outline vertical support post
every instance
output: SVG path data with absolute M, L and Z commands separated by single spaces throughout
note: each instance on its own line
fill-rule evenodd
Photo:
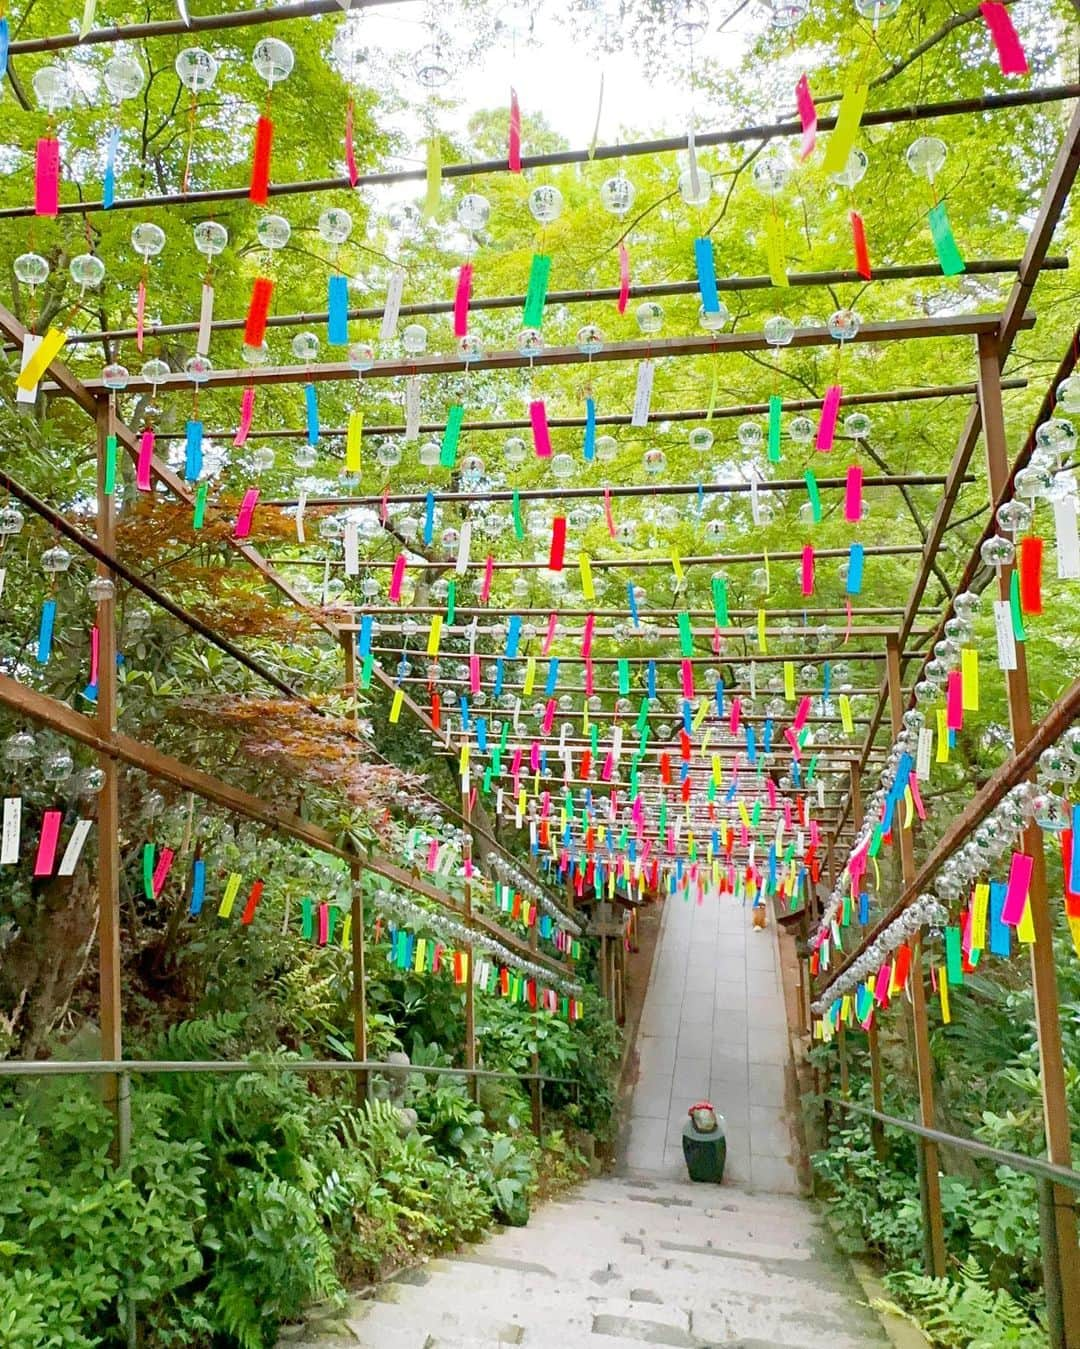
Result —
M 1044 1127 L 1049 1161 L 1058 1165 L 1071 1166 L 1071 1143 L 1057 985 L 1052 943 L 1053 927 L 1048 900 L 1042 832 L 1032 822 L 1022 833 L 1022 850 L 1033 858 L 1029 903 L 1035 938 L 1029 947 L 1042 1089 Z M 1062 1186 L 1052 1187 L 1059 1277 L 1052 1279 L 1047 1266 L 1046 1292 L 1050 1324 L 1060 1323 L 1064 1349 L 1080 1349 L 1080 1267 L 1075 1196 Z M 989 333 L 978 338 L 978 386 L 986 446 L 989 493 L 992 506 L 1004 494 L 1010 473 L 1001 394 L 1001 362 L 997 336 Z M 1032 718 L 1024 643 L 1016 643 L 1016 669 L 1006 672 L 1007 694 L 1014 749 L 1019 752 L 1032 738 Z M 1010 596 L 1012 568 L 999 570 L 999 597 L 1005 601 Z M 1059 1307 L 1049 1308 L 1052 1295 L 1059 1299 Z
M 540 1060 L 538 1050 L 534 1049 L 531 1054 L 530 1071 L 533 1075 L 530 1084 L 530 1095 L 533 1133 L 538 1140 L 542 1137 L 543 1121 L 542 1084 L 540 1080 Z M 538 949 L 539 908 L 536 922 L 530 926 L 529 937 L 529 945 L 532 952 Z
M 349 631 L 344 631 L 340 635 L 344 656 L 344 692 L 351 706 L 351 720 L 355 723 L 358 718 L 356 645 L 355 634 Z
M 873 1110 L 883 1112 L 883 1092 L 879 1040 L 876 1019 L 872 1019 L 868 1032 L 868 1046 L 872 1101 Z M 850 815 L 857 829 L 862 820 L 863 808 L 861 789 L 861 770 L 858 758 L 853 758 L 849 764 L 850 796 Z M 885 1145 L 884 1126 L 880 1120 L 871 1119 L 870 1126 L 871 1143 L 878 1158 L 884 1157 Z
M 943 1277 L 946 1264 L 937 1143 L 921 1137 L 918 1141 L 920 1194 L 923 1216 L 924 1260 L 927 1273 L 933 1277 Z M 915 941 L 909 978 L 921 1123 L 930 1129 L 935 1126 L 932 1068 L 920 942 Z M 902 729 L 903 697 L 899 639 L 895 635 L 887 638 L 886 660 L 892 731 L 894 739 Z M 914 880 L 916 873 L 911 829 L 903 827 L 903 803 L 897 806 L 892 828 L 899 837 L 903 881 L 906 889 Z
M 368 1057 L 366 1018 L 366 978 L 363 892 L 361 886 L 360 863 L 354 862 L 351 867 L 352 878 L 351 901 L 352 1012 L 353 1016 L 354 1058 L 365 1062 Z M 358 1105 L 366 1099 L 368 1091 L 368 1071 L 364 1070 L 355 1074 L 355 1094 Z
M 840 1068 L 840 1094 L 846 1100 L 849 1095 L 849 1067 L 846 1037 L 846 1027 L 842 1019 L 839 1023 L 837 1036 Z
M 468 777 L 462 777 L 461 812 L 464 822 L 463 863 L 465 874 L 463 889 L 463 909 L 467 925 L 471 925 L 472 913 L 472 890 L 471 871 L 472 867 L 471 796 Z M 471 940 L 466 950 L 467 974 L 465 993 L 465 1038 L 464 1051 L 465 1067 L 470 1070 L 476 1069 L 474 947 Z M 478 1098 L 478 1079 L 472 1074 L 468 1080 L 470 1096 L 475 1102 Z M 469 743 L 466 735 L 462 741 L 463 746 Z

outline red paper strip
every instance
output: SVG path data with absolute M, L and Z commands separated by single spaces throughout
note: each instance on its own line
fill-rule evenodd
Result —
M 385 524 L 388 518 L 388 499 L 390 491 L 390 485 L 388 482 L 384 487 L 381 500 L 380 509 L 380 521 Z
M 256 127 L 249 198 L 255 204 L 266 205 L 268 199 L 270 161 L 274 127 L 270 119 L 260 115 Z
M 440 696 L 437 692 L 433 692 L 431 696 L 431 720 L 435 729 L 441 729 L 441 700 Z
M 136 345 L 139 352 L 143 352 L 144 338 L 144 326 L 146 295 L 146 284 L 144 279 L 139 280 L 137 292 L 136 317 Z
M 250 534 L 254 513 L 259 497 L 259 490 L 255 488 L 250 488 L 245 491 L 235 525 L 234 534 L 235 538 L 245 538 Z
M 354 141 L 354 104 L 352 98 L 347 103 L 345 123 L 345 159 L 350 185 L 355 188 L 358 180 L 358 172 L 355 154 Z
M 985 0 L 979 6 L 997 52 L 1001 72 L 1006 75 L 1029 73 L 1029 65 L 1020 40 L 1005 5 L 995 0 Z
M 42 827 L 33 872 L 34 876 L 48 876 L 53 872 L 61 824 L 63 816 L 61 811 L 45 811 L 43 816 Z
M 521 173 L 521 117 L 518 97 L 515 90 L 511 87 L 510 96 L 509 125 L 508 130 L 508 170 L 513 173 Z
M 610 487 L 604 487 L 604 506 L 606 523 L 610 537 L 615 539 L 616 535 L 616 527 L 613 519 Z
M 814 590 L 815 571 L 814 550 L 812 545 L 805 545 L 802 552 L 801 575 L 801 592 L 804 597 L 812 596 Z
M 949 672 L 947 679 L 946 700 L 946 725 L 948 730 L 959 732 L 963 727 L 962 686 L 962 676 L 960 670 L 954 670 Z
M 849 213 L 856 267 L 858 274 L 866 280 L 872 279 L 872 273 L 864 222 L 859 212 L 853 209 Z
M 548 655 L 556 634 L 558 617 L 556 612 L 550 613 L 545 638 L 542 645 L 542 655 L 546 657 Z
M 257 349 L 263 344 L 274 285 L 271 279 L 259 275 L 254 282 L 244 329 L 244 344 Z
M 242 924 L 247 925 L 251 924 L 264 887 L 264 882 L 260 878 L 254 882 L 248 897 L 242 916 Z
M 530 403 L 529 412 L 536 456 L 543 458 L 551 458 L 552 448 L 544 400 L 536 400 Z
M 566 536 L 566 517 L 556 516 L 552 522 L 552 533 L 548 569 L 557 572 L 563 570 Z
M 846 482 L 845 505 L 845 520 L 850 523 L 857 523 L 861 520 L 863 507 L 862 498 L 863 469 L 859 464 L 853 464 L 848 467 Z
M 152 876 L 152 889 L 155 897 L 159 896 L 164 887 L 175 856 L 174 850 L 163 847 Z
M 36 148 L 34 189 L 35 193 L 34 214 L 41 216 L 57 216 L 59 208 L 59 143 L 56 138 L 45 137 L 38 139 Z
M 400 602 L 401 594 L 407 559 L 406 554 L 402 553 L 396 557 L 392 570 L 388 596 L 389 601 L 395 603 Z
M 253 419 L 255 392 L 254 386 L 249 386 L 242 395 L 240 416 L 237 430 L 232 443 L 234 447 L 243 447 L 248 437 Z
M 465 263 L 460 267 L 454 302 L 454 335 L 459 338 L 467 335 L 468 329 L 468 312 L 473 272 L 473 264 Z
M 1025 614 L 1042 614 L 1041 576 L 1043 552 L 1043 538 L 1035 536 L 1023 538 L 1020 545 L 1019 574 L 1019 585 L 1021 609 Z
M 828 387 L 824 398 L 817 432 L 816 449 L 823 452 L 832 451 L 841 396 L 841 387 L 835 384 Z
M 139 490 L 148 491 L 152 490 L 151 475 L 151 466 L 155 445 L 155 439 L 153 429 L 148 427 L 142 431 L 136 465 L 136 485 Z
M 1060 833 L 1063 868 L 1065 905 L 1067 916 L 1071 918 L 1080 918 L 1080 892 L 1071 891 L 1069 883 L 1072 870 L 1072 859 L 1073 837 L 1071 829 L 1065 829 Z
M 816 142 L 817 120 L 817 112 L 805 72 L 798 82 L 796 88 L 796 99 L 803 132 L 800 156 L 801 160 L 806 160 L 814 150 Z
M 318 913 L 318 926 L 317 945 L 322 946 L 327 945 L 329 938 L 329 904 L 325 902 L 319 904 Z
M 489 554 L 486 559 L 485 564 L 485 569 L 480 591 L 480 602 L 485 605 L 488 604 L 493 578 L 494 557 Z
M 625 313 L 628 303 L 630 287 L 630 267 L 628 251 L 625 243 L 620 243 L 618 253 L 619 260 L 620 290 L 616 308 L 620 314 Z
M 896 982 L 901 988 L 906 984 L 912 961 L 912 950 L 905 942 L 897 949 L 895 959 L 895 974 Z

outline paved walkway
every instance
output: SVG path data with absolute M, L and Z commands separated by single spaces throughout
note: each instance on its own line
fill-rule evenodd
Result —
M 686 1178 L 680 1138 L 689 1105 L 707 1098 L 724 1118 L 728 1142 L 726 1180 L 758 1190 L 797 1194 L 799 1187 L 793 1159 L 797 1154 L 789 1122 L 788 1080 L 789 1048 L 774 926 L 754 931 L 748 911 L 726 898 L 696 903 L 679 899 L 667 900 L 639 1033 L 639 1076 L 633 1093 L 625 1159 L 627 1171 L 670 1178 Z

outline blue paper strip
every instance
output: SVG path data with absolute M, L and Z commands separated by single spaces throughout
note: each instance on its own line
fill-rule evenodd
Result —
M 316 386 L 312 383 L 306 383 L 304 389 L 307 436 L 307 444 L 313 447 L 318 444 L 320 432 L 320 425 Z
M 689 700 L 683 699 L 682 704 L 683 729 L 688 736 L 692 730 L 692 710 Z
M 469 704 L 467 696 L 463 694 L 460 697 L 460 709 L 462 728 L 465 732 L 470 729 L 470 723 Z
M 1007 959 L 1011 953 L 1011 940 L 1009 928 L 1001 918 L 1007 890 L 1006 882 L 991 882 L 989 900 L 990 934 L 990 953 Z
M 864 556 L 863 544 L 855 543 L 850 546 L 848 562 L 848 571 L 846 583 L 846 592 L 849 596 L 861 593 L 863 578 Z
M 371 646 L 373 619 L 371 615 L 364 615 L 361 620 L 361 625 L 358 646 L 358 654 L 362 657 L 366 657 L 371 651 Z
M 1070 875 L 1068 886 L 1069 891 L 1074 894 L 1080 893 L 1080 804 L 1073 804 L 1071 814 L 1071 825 L 1072 845 Z
M 118 127 L 112 129 L 107 142 L 106 153 L 106 163 L 103 182 L 102 203 L 104 209 L 109 209 L 113 206 L 115 194 L 115 163 L 119 142 L 120 132 Z M 4 50 L 4 64 L 6 64 L 6 41 L 2 43 Z M 7 20 L 1 21 L 6 29 Z
M 869 893 L 864 891 L 859 893 L 858 921 L 860 925 L 865 926 L 869 920 Z
M 198 916 L 203 905 L 205 893 L 205 862 L 200 858 L 193 861 L 192 876 L 192 886 L 189 911 L 192 916 Z
M 640 626 L 638 611 L 634 591 L 634 586 L 632 582 L 627 582 L 628 605 L 635 628 Z
M 497 657 L 496 662 L 493 696 L 497 698 L 501 695 L 503 688 L 505 667 L 503 657 Z
M 487 747 L 487 718 L 477 718 L 476 723 L 476 729 L 477 745 L 480 752 L 485 752 Z
M 711 314 L 719 312 L 719 300 L 712 241 L 708 237 L 695 239 L 694 249 L 699 288 L 704 311 Z
M 555 691 L 557 683 L 559 663 L 558 658 L 550 657 L 547 674 L 545 690 L 545 694 L 548 698 L 552 697 Z
M 184 475 L 186 482 L 196 482 L 201 473 L 203 465 L 203 424 L 201 420 L 187 420 L 186 426 L 185 462 Z
M 771 753 L 773 729 L 773 723 L 772 719 L 767 717 L 765 720 L 763 730 L 763 746 L 766 754 Z
M 435 503 L 433 492 L 429 491 L 426 496 L 425 511 L 425 519 L 423 533 L 423 540 L 425 545 L 429 547 L 432 542 L 433 534 Z
M 583 455 L 585 462 L 592 462 L 595 456 L 596 426 L 596 406 L 594 398 L 588 397 L 586 401 L 586 416 Z
M 825 703 L 829 701 L 831 686 L 831 664 L 827 660 L 824 664 L 822 698 Z
M 56 612 L 56 600 L 49 599 L 44 602 L 41 615 L 37 653 L 37 659 L 39 663 L 44 664 L 48 662 L 50 656 Z
M 331 274 L 328 280 L 328 314 L 327 339 L 329 344 L 335 346 L 343 346 L 348 344 L 348 284 L 345 275 Z
M 522 622 L 521 617 L 517 614 L 509 616 L 506 647 L 506 658 L 512 660 L 517 658 Z

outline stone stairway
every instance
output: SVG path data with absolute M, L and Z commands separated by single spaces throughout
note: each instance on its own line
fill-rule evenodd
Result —
M 518 1344 L 534 1349 L 640 1349 L 641 1344 L 702 1349 L 858 1349 L 890 1343 L 881 1323 L 868 1307 L 850 1265 L 834 1253 L 814 1206 L 794 1196 L 746 1192 L 736 1188 L 627 1176 L 592 1180 L 567 1197 L 537 1210 L 526 1228 L 502 1230 L 481 1244 L 406 1272 L 377 1289 L 372 1299 L 356 1298 L 317 1334 L 311 1326 L 283 1337 L 282 1345 L 363 1346 L 367 1349 L 465 1349 Z

